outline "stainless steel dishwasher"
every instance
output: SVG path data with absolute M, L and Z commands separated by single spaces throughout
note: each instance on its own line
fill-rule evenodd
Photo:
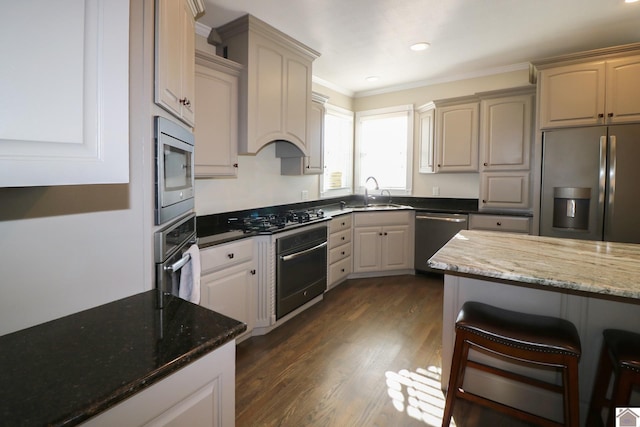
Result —
M 427 266 L 427 262 L 432 256 L 460 230 L 464 230 L 468 228 L 468 214 L 448 214 L 423 212 L 417 211 L 415 219 L 415 269 L 419 271 L 432 272 L 436 271 Z

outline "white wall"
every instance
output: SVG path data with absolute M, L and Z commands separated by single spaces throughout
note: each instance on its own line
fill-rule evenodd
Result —
M 153 34 L 153 0 L 131 2 L 130 107 L 130 183 L 126 185 L 100 185 L 22 188 L 0 188 L 0 335 L 24 328 L 143 291 L 151 289 L 153 278 L 152 230 L 153 226 L 152 163 L 152 111 L 150 106 L 152 82 L 153 46 L 148 44 Z

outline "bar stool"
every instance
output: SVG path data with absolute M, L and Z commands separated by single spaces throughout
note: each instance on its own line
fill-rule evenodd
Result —
M 587 426 L 602 425 L 602 412 L 606 407 L 608 410 L 606 426 L 614 426 L 615 416 L 615 407 L 629 407 L 631 392 L 634 386 L 640 386 L 640 334 L 622 330 L 612 329 L 603 330 L 603 342 L 588 415 Z M 606 397 L 612 374 L 613 376 L 613 386 L 610 400 Z
M 506 310 L 482 303 L 470 301 L 463 304 L 456 321 L 456 336 L 451 371 L 442 424 L 443 427 L 449 426 L 456 400 L 463 399 L 479 404 L 515 417 L 522 420 L 544 426 L 553 426 L 564 425 L 574 427 L 579 425 L 578 372 L 578 363 L 581 353 L 580 340 L 575 326 L 569 321 L 553 317 L 522 313 Z M 515 408 L 503 404 L 464 390 L 463 384 L 466 367 L 470 367 L 555 392 L 563 394 L 564 424 Z M 468 359 L 468 353 L 471 348 L 496 357 L 511 359 L 540 367 L 552 367 L 562 369 L 562 385 L 557 385 L 476 362 Z

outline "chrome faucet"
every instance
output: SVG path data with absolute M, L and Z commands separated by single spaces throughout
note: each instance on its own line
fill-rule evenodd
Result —
M 388 204 L 391 205 L 392 199 L 392 197 L 390 191 L 387 189 L 383 189 L 381 192 L 381 196 L 383 196 L 385 192 L 387 193 L 388 197 Z
M 368 193 L 368 189 L 367 185 L 370 180 L 373 180 L 375 184 L 375 188 L 373 189 L 378 190 L 379 186 L 378 182 L 375 177 L 371 176 L 370 176 L 365 180 L 364 187 L 364 207 L 368 206 L 368 197 L 369 199 Z

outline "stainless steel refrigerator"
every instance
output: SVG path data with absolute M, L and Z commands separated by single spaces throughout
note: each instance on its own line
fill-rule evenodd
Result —
M 578 239 L 640 243 L 640 125 L 615 125 L 583 128 L 553 130 L 543 133 L 543 148 L 540 229 L 540 235 Z

